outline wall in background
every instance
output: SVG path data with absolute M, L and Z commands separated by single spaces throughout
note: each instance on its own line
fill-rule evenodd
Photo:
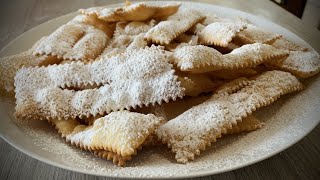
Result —
M 314 27 L 320 30 L 320 0 L 270 0 L 277 4 L 290 12 L 296 16 L 302 19 L 302 20 L 307 27 Z
M 307 0 L 307 1 L 302 18 L 302 21 L 308 26 L 316 27 L 319 31 L 320 29 L 320 1 L 318 0 Z
M 270 0 L 276 3 L 280 6 L 287 10 L 296 16 L 300 18 L 302 17 L 305 5 L 307 0 Z

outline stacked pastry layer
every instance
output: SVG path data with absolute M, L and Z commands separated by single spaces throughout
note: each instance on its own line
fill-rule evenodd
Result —
M 95 155 L 109 160 L 122 167 L 145 146 L 165 145 L 171 149 L 178 163 L 188 163 L 219 139 L 227 135 L 256 130 L 263 127 L 264 123 L 255 117 L 254 111 L 260 108 L 271 104 L 283 95 L 302 90 L 304 85 L 298 80 L 317 74 L 320 70 L 319 53 L 291 42 L 281 35 L 270 32 L 251 23 L 243 18 L 231 19 L 185 7 L 179 3 L 139 3 L 131 4 L 127 2 L 125 6 L 116 8 L 96 7 L 79 10 L 81 14 L 38 41 L 28 51 L 0 59 L 0 86 L 2 94 L 14 95 L 16 102 L 15 114 L 17 118 L 48 121 L 67 142 L 81 149 L 91 152 Z

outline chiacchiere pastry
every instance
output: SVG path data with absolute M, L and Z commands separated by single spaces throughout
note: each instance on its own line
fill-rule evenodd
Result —
M 144 48 L 148 45 L 148 43 L 144 38 L 145 33 L 155 25 L 155 20 L 151 20 L 147 22 L 134 21 L 130 22 L 123 22 L 123 21 L 116 23 L 116 26 L 113 35 L 114 36 L 108 44 L 107 46 L 102 53 L 98 58 L 98 59 L 102 59 L 109 58 L 113 56 L 124 52 L 127 50 L 139 49 Z
M 185 87 L 185 95 L 188 96 L 197 96 L 201 94 L 201 93 L 212 92 L 213 92 L 215 88 L 219 86 L 221 84 L 220 81 L 215 81 L 211 80 L 208 76 L 200 74 L 180 74 L 178 79 L 181 83 L 181 85 L 184 89 Z
M 80 10 L 80 14 L 34 44 L 32 48 L 19 54 L 1 58 L 0 63 L 0 90 L 15 93 L 16 107 L 16 118 L 46 120 L 56 128 L 59 135 L 74 146 L 91 152 L 95 155 L 109 160 L 122 167 L 145 146 L 167 145 L 175 155 L 177 162 L 188 163 L 218 139 L 227 135 L 256 130 L 264 126 L 264 122 L 259 121 L 252 112 L 259 108 L 269 105 L 282 95 L 304 89 L 298 78 L 307 78 L 320 72 L 320 55 L 310 47 L 307 48 L 295 43 L 283 36 L 260 27 L 241 17 L 231 19 L 191 7 L 187 7 L 180 3 L 171 2 L 166 4 L 145 2 L 131 4 L 128 0 L 123 7 L 112 8 L 104 7 L 96 7 Z
M 137 110 L 137 112 L 144 113 L 142 114 L 147 114 L 151 113 L 156 115 L 156 116 L 164 118 L 166 122 L 171 120 L 175 118 L 194 106 L 198 105 L 204 102 L 210 98 L 210 96 L 201 96 L 197 97 L 189 97 L 179 100 L 151 107 L 144 107 Z M 244 118 L 243 120 L 226 131 L 222 132 L 225 134 L 234 134 L 243 132 L 252 131 L 263 127 L 264 123 L 251 114 Z M 246 84 L 244 79 L 239 79 L 232 82 L 227 83 L 220 88 L 216 93 L 228 93 L 230 94 L 238 90 Z M 161 141 L 157 141 L 153 136 L 154 139 L 149 139 L 148 145 L 151 144 L 156 145 L 161 144 Z
M 128 3 L 129 5 L 123 7 L 115 8 L 100 7 L 96 7 L 85 9 L 79 9 L 80 13 L 96 17 L 101 20 L 109 22 L 128 21 L 144 21 L 150 19 L 167 17 L 177 12 L 180 6 L 180 3 L 171 3 L 167 4 L 159 3 L 140 3 L 134 4 Z
M 93 116 L 123 109 L 128 109 L 143 105 L 147 106 L 151 104 L 166 102 L 172 99 L 181 98 L 184 94 L 184 90 L 177 79 L 172 68 L 172 65 L 167 62 L 165 52 L 158 47 L 153 46 L 143 49 L 128 51 L 122 54 L 107 59 L 96 61 L 91 64 L 83 64 L 82 62 L 44 67 L 23 68 L 18 71 L 15 78 L 16 108 L 16 117 L 47 119 L 53 118 L 64 119 Z M 95 84 L 99 86 L 98 88 L 81 90 L 76 91 L 67 89 L 66 87 L 77 87 L 88 84 L 92 85 Z
M 272 60 L 276 61 L 285 57 L 289 54 L 283 50 L 279 50 L 270 45 L 258 43 L 252 44 L 244 45 L 238 48 L 227 54 L 222 54 L 218 51 L 213 48 L 201 45 L 191 46 L 185 46 L 181 48 L 176 50 L 173 54 L 173 62 L 179 67 L 181 71 L 188 71 L 192 73 L 201 73 L 220 70 L 227 70 L 248 68 L 256 66 L 266 61 Z
M 99 29 L 89 25 L 75 22 L 71 21 L 57 29 L 57 30 L 41 42 L 39 44 L 35 49 L 34 54 L 37 55 L 43 55 L 43 54 L 55 56 L 59 58 L 74 60 L 92 60 L 96 58 L 102 51 L 105 47 L 109 38 L 107 34 L 103 31 Z
M 248 115 L 247 117 L 243 118 L 241 122 L 234 126 L 232 126 L 232 128 L 227 130 L 227 134 L 234 134 L 244 132 L 250 131 L 254 131 L 255 130 L 263 127 L 264 125 L 264 123 L 259 121 L 256 117 L 252 115 Z
M 289 51 L 289 56 L 286 58 L 279 60 L 272 60 L 268 62 L 265 62 L 266 65 L 271 66 L 276 69 L 281 69 L 279 70 L 287 71 L 301 78 L 306 78 L 314 75 L 320 72 L 320 58 L 319 54 L 312 51 L 309 51 L 308 48 L 299 46 L 299 45 L 294 44 L 284 38 L 280 38 L 282 39 L 278 39 L 271 45 L 279 49 L 281 49 Z
M 240 42 L 244 44 L 260 43 L 264 43 L 268 44 L 271 43 L 277 39 L 278 39 L 282 36 L 281 35 L 267 31 L 259 27 L 255 26 L 251 24 L 248 24 L 246 29 L 245 29 L 237 34 L 235 37 L 236 41 Z
M 193 10 L 180 10 L 175 14 L 171 16 L 165 21 L 163 21 L 158 24 L 152 28 L 146 33 L 145 38 L 149 41 L 159 44 L 163 45 L 168 44 L 177 37 L 181 34 L 185 32 L 194 25 L 198 22 L 204 18 L 204 17 L 199 11 Z
M 57 130 L 59 135 L 63 138 L 66 139 L 67 136 L 77 131 L 76 127 L 83 126 L 77 120 L 73 119 L 63 120 L 63 121 L 55 119 L 50 119 L 52 120 L 48 120 L 51 125 Z M 91 152 L 95 155 L 102 158 L 109 160 L 111 160 L 113 163 L 118 165 L 119 166 L 124 166 L 126 162 L 126 161 L 131 160 L 132 157 L 130 156 L 124 156 L 118 155 L 118 154 L 111 151 L 101 150 L 92 150 L 88 149 L 85 147 L 77 146 L 81 149 L 83 149 Z
M 221 137 L 221 134 L 231 128 L 255 110 L 259 108 L 270 104 L 282 95 L 303 89 L 303 85 L 298 80 L 298 79 L 289 73 L 278 71 L 269 71 L 258 76 L 248 85 L 236 92 L 229 95 L 226 93 L 219 93 L 213 96 L 205 102 L 191 108 L 162 126 L 156 131 L 157 135 L 162 141 L 164 143 L 168 145 L 176 155 L 175 157 L 178 162 L 185 163 L 195 158 L 195 155 L 199 155 L 201 151 L 205 150 L 206 146 L 210 146 L 212 142 L 214 142 Z
M 238 33 L 246 28 L 246 24 L 242 23 L 222 22 L 215 22 L 206 26 L 198 33 L 200 42 L 203 44 L 208 45 L 213 45 L 225 47 L 231 42 L 232 38 L 234 38 Z
M 35 43 L 32 48 L 26 51 L 22 52 L 18 54 L 0 58 L 0 90 L 4 95 L 7 91 L 11 94 L 15 93 L 14 92 L 14 78 L 17 71 L 19 69 L 23 67 L 36 66 L 46 66 L 52 64 L 58 63 L 62 60 L 60 60 L 54 56 L 48 55 L 33 55 L 33 53 L 34 49 L 47 37 L 43 37 Z
M 88 126 L 82 125 L 77 121 L 73 119 L 65 120 L 61 120 L 53 119 L 49 121 L 57 130 L 60 135 L 72 144 L 83 149 L 91 151 L 93 154 L 112 161 L 120 166 L 123 166 L 127 160 L 130 160 L 132 156 L 137 154 L 137 150 L 140 148 L 150 135 L 152 135 L 155 131 L 164 121 L 163 119 L 151 114 L 145 115 L 127 111 L 120 111 L 116 112 L 113 112 L 106 116 L 96 119 L 92 126 Z
M 155 129 L 163 123 L 163 119 L 156 116 L 152 114 L 144 115 L 143 114 L 126 111 L 119 111 L 117 112 L 113 112 L 106 116 L 98 119 L 91 126 L 87 126 L 81 125 L 75 127 L 74 131 L 70 134 L 66 136 L 66 140 L 81 147 L 92 150 L 103 150 L 110 151 L 122 156 L 130 156 L 136 154 L 137 149 L 147 138 L 150 134 L 154 133 Z
M 129 22 L 125 21 L 123 21 L 116 23 L 116 27 L 114 32 L 114 36 L 116 37 L 121 35 L 125 35 L 132 36 L 138 35 L 142 33 L 145 33 L 155 26 L 156 22 L 156 21 L 152 19 L 153 20 L 147 21 L 149 22 L 133 21 Z
M 214 78 L 219 78 L 228 80 L 232 80 L 237 78 L 240 77 L 250 77 L 254 76 L 258 74 L 257 70 L 256 70 L 253 68 L 240 68 L 242 69 L 221 70 L 209 72 L 209 77 Z

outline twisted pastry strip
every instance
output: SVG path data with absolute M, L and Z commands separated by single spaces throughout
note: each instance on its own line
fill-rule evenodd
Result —
M 86 24 L 82 23 L 77 16 L 75 19 L 64 25 L 60 27 L 55 31 L 51 34 L 44 40 L 35 48 L 34 55 L 43 55 L 43 54 L 55 56 L 59 58 L 74 60 L 94 60 L 102 51 L 105 47 L 107 42 L 110 38 L 106 33 L 106 32 L 93 26 Z M 89 22 L 88 20 L 83 22 Z
M 15 78 L 16 108 L 16 116 L 28 118 L 45 119 L 54 118 L 52 119 L 70 118 L 95 116 L 99 114 L 103 115 L 106 112 L 115 111 L 122 109 L 158 103 L 161 104 L 163 100 L 167 102 L 171 99 L 175 100 L 178 97 L 182 98 L 184 91 L 175 75 L 171 64 L 167 63 L 165 52 L 159 47 L 152 46 L 152 47 L 143 49 L 127 51 L 125 53 L 106 59 L 87 64 L 81 62 L 45 67 L 23 68 L 18 71 Z M 76 87 L 80 87 L 89 84 L 97 84 L 102 86 L 97 88 L 77 91 L 66 89 L 66 86 Z
M 289 51 L 289 55 L 288 57 L 281 60 L 276 60 L 268 61 L 263 64 L 265 64 L 274 68 L 289 72 L 300 78 L 307 78 L 313 76 L 318 73 L 320 72 L 320 56 L 317 52 L 313 51 L 314 52 L 304 51 Z
M 60 63 L 58 62 L 62 61 L 53 56 L 47 55 L 33 55 L 33 53 L 34 49 L 47 37 L 43 37 L 35 43 L 32 48 L 28 49 L 28 50 L 15 55 L 8 56 L 0 58 L 0 92 L 6 94 L 14 94 L 14 79 L 15 75 L 18 70 L 19 69 L 24 66 L 26 67 L 33 66 L 46 66 L 50 64 Z
M 110 22 L 125 21 L 143 21 L 154 18 L 161 18 L 169 16 L 175 13 L 179 9 L 180 5 L 180 3 L 168 3 L 164 5 L 159 3 L 137 3 L 135 4 L 129 5 L 122 7 L 115 8 L 101 7 L 94 7 L 86 9 L 79 9 L 80 13 L 87 15 L 96 17 L 101 20 Z
M 232 51 L 231 53 L 223 55 L 218 51 L 212 48 L 200 45 L 192 46 L 185 46 L 177 50 L 173 54 L 173 63 L 177 64 L 181 71 L 189 71 L 192 73 L 200 73 L 221 70 L 227 70 L 253 67 L 271 59 L 280 59 L 285 57 L 288 55 L 287 51 L 277 49 L 269 45 L 265 44 L 256 43 L 252 44 L 245 45 Z
M 154 43 L 160 44 L 163 45 L 168 44 L 177 37 L 181 34 L 185 32 L 202 19 L 205 17 L 198 11 L 190 9 L 189 10 L 183 9 L 181 10 L 180 10 L 175 14 L 169 17 L 166 21 L 162 21 L 147 32 L 145 36 L 145 39 Z
M 251 83 L 235 93 L 228 95 L 224 93 L 214 95 L 208 100 L 203 103 L 193 107 L 160 127 L 156 133 L 163 143 L 168 145 L 176 155 L 175 157 L 178 162 L 185 163 L 195 158 L 195 155 L 199 155 L 200 151 L 204 150 L 213 142 L 229 129 L 236 125 L 255 110 L 263 106 L 269 105 L 282 95 L 302 89 L 303 85 L 294 76 L 289 73 L 278 71 L 269 71 L 258 76 Z
M 305 47 L 302 47 L 289 41 L 284 38 L 279 38 L 271 45 L 279 49 L 288 50 L 290 55 L 286 58 L 279 60 L 275 59 L 275 60 L 268 61 L 263 64 L 265 64 L 274 68 L 289 72 L 300 78 L 305 78 L 310 77 L 320 72 L 320 55 L 315 51 L 313 49 L 309 50 Z

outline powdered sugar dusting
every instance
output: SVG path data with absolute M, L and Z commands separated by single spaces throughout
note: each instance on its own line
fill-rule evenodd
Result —
M 270 32 L 263 29 L 254 25 L 250 24 L 248 24 L 246 29 L 237 34 L 237 38 L 241 40 L 242 42 L 247 44 L 247 43 L 251 44 L 252 43 L 269 43 L 276 39 L 281 37 L 281 35 Z
M 128 4 L 127 6 L 114 8 L 104 7 L 94 7 L 86 9 L 80 9 L 79 11 L 83 14 L 94 16 L 95 16 L 102 20 L 110 22 L 121 21 L 143 21 L 147 20 L 151 18 L 160 18 L 168 16 L 175 13 L 178 9 L 180 5 L 180 3 L 164 3 L 149 2 L 143 3 L 145 2 L 141 3 L 135 3 L 131 5 Z
M 21 135 L 30 143 L 36 146 L 31 149 L 37 149 L 43 153 L 50 153 L 50 161 L 57 162 L 63 166 L 75 168 L 83 172 L 91 173 L 109 176 L 132 177 L 169 177 L 194 175 L 194 173 L 208 170 L 216 172 L 222 171 L 241 165 L 245 162 L 251 162 L 259 158 L 264 157 L 286 144 L 291 144 L 308 130 L 308 124 L 305 123 L 306 119 L 314 122 L 318 119 L 310 119 L 310 114 L 314 113 L 320 105 L 320 100 L 312 95 L 320 93 L 320 78 L 309 80 L 310 85 L 302 92 L 282 98 L 270 106 L 258 110 L 255 114 L 259 119 L 266 123 L 264 128 L 245 134 L 225 137 L 217 141 L 214 145 L 205 151 L 193 161 L 187 164 L 178 164 L 173 161 L 173 155 L 163 146 L 144 149 L 130 162 L 127 163 L 126 167 L 121 168 L 114 165 L 110 162 L 96 157 L 89 153 L 73 147 L 64 142 L 46 122 L 18 120 L 13 117 L 4 120 L 14 124 L 22 133 Z M 1 105 L 8 108 L 1 108 L 1 114 L 13 114 L 14 103 L 5 103 L 2 100 Z M 306 104 L 312 104 L 312 106 L 306 106 Z M 39 129 L 39 123 L 43 124 Z M 6 110 L 11 108 L 11 112 Z
M 10 56 L 0 58 L 0 91 L 4 91 L 12 93 L 14 92 L 14 77 L 18 69 L 19 69 L 24 66 L 26 67 L 33 66 L 38 66 L 45 65 L 52 60 L 53 63 L 54 61 L 55 57 L 45 55 L 41 55 L 37 56 L 33 55 L 33 53 L 34 49 L 47 37 L 43 37 L 35 43 L 32 48 L 18 54 Z
M 75 60 L 92 60 L 96 58 L 101 52 L 105 46 L 109 37 L 101 30 L 89 25 L 84 24 L 71 21 L 71 22 L 60 27 L 54 32 L 48 36 L 45 40 L 41 41 L 34 51 L 34 55 L 42 54 L 58 56 L 56 57 L 60 58 Z
M 270 71 L 260 75 L 249 85 L 237 92 L 228 96 L 218 94 L 213 96 L 208 100 L 203 103 L 193 107 L 177 117 L 160 127 L 157 131 L 157 135 L 162 141 L 164 143 L 168 145 L 176 155 L 175 157 L 178 162 L 185 163 L 195 158 L 195 155 L 199 155 L 201 150 L 203 150 L 220 136 L 224 129 L 236 124 L 253 111 L 259 108 L 270 104 L 276 100 L 281 95 L 299 90 L 301 90 L 302 86 L 298 80 L 291 74 L 280 71 Z
M 308 49 L 309 48 L 298 46 L 300 45 L 295 44 L 291 42 L 285 38 L 283 37 L 282 37 L 278 39 L 273 42 L 272 45 L 273 46 L 277 48 L 291 51 L 307 51 Z
M 289 51 L 289 56 L 286 58 L 279 61 L 280 60 L 273 60 L 269 62 L 266 62 L 266 64 L 282 70 L 290 72 L 298 77 L 305 78 L 312 76 L 320 72 L 320 56 L 317 52 L 313 51 Z
M 213 48 L 208 47 L 200 45 L 192 46 L 185 46 L 175 51 L 173 54 L 174 61 L 182 71 L 190 71 L 196 73 L 206 72 L 220 70 L 229 69 L 235 69 L 253 67 L 265 61 L 273 58 L 277 59 L 280 57 L 284 57 L 287 55 L 287 51 L 277 49 L 269 45 L 259 43 L 250 44 L 244 45 L 234 50 L 228 54 L 223 55 L 218 51 Z
M 164 52 L 161 48 L 153 46 L 152 47 L 138 50 L 127 51 L 123 54 L 107 59 L 102 60 L 86 65 L 81 62 L 45 67 L 27 68 L 23 68 L 18 71 L 15 80 L 17 105 L 15 115 L 28 118 L 64 118 L 64 119 L 101 114 L 112 111 L 116 111 L 120 109 L 152 104 L 166 102 L 172 99 L 183 96 L 183 88 L 181 88 L 171 64 L 167 62 Z M 67 90 L 64 86 L 80 87 L 84 84 L 102 84 L 103 86 L 97 89 L 91 89 L 79 91 Z
M 210 24 L 203 29 L 199 34 L 199 38 L 200 42 L 204 44 L 221 46 L 223 47 L 227 46 L 230 41 L 231 43 L 232 38 L 236 36 L 236 34 L 246 28 L 246 24 L 242 23 L 220 22 L 215 22 L 211 24 Z
M 272 155 L 291 145 L 304 136 L 319 122 L 319 116 L 320 98 L 315 98 L 320 92 L 320 78 L 317 76 L 304 82 L 307 86 L 305 90 L 296 94 L 283 97 L 272 105 L 258 110 L 255 114 L 258 118 L 266 123 L 265 128 L 246 134 L 225 137 L 219 140 L 211 147 L 204 152 L 194 161 L 184 165 L 175 163 L 173 159 L 173 155 L 163 146 L 147 149 L 143 149 L 133 160 L 127 164 L 128 167 L 121 168 L 114 165 L 110 162 L 96 157 L 89 153 L 73 147 L 63 142 L 52 128 L 45 121 L 35 121 L 17 120 L 12 117 L 14 110 L 14 102 L 8 103 L 5 101 L 1 101 L 0 113 L 3 118 L 0 122 L 1 136 L 14 145 L 28 153 L 33 153 L 35 158 L 41 158 L 50 164 L 54 162 L 54 165 L 84 173 L 89 173 L 97 175 L 120 177 L 161 178 L 190 177 L 213 174 L 226 171 L 256 162 Z M 203 12 L 214 12 L 219 15 L 230 17 L 239 15 L 248 17 L 253 22 L 269 30 L 286 35 L 289 39 L 298 44 L 310 47 L 299 38 L 286 30 L 261 18 L 255 17 L 236 11 L 217 6 L 197 4 L 198 3 L 184 3 L 183 7 L 190 7 L 195 8 Z
M 100 150 L 105 150 L 114 152 L 122 156 L 134 155 L 136 153 L 136 149 L 142 144 L 149 135 L 154 133 L 155 129 L 163 122 L 163 118 L 159 118 L 152 114 L 145 115 L 143 114 L 126 111 L 120 111 L 116 112 L 113 112 L 104 117 L 97 119 L 94 124 L 81 131 L 77 132 L 71 134 L 66 137 L 67 141 L 71 141 L 73 143 L 78 144 L 82 147 L 88 147 L 89 149 Z
M 132 36 L 137 35 L 141 33 L 145 33 L 155 25 L 155 20 L 151 20 L 147 23 L 138 21 L 133 21 L 128 23 L 124 22 L 120 22 L 116 23 L 116 28 L 114 34 L 114 36 L 125 35 L 130 35 Z
M 181 34 L 185 32 L 191 27 L 197 23 L 200 20 L 204 18 L 199 11 L 191 9 L 188 10 L 180 9 L 177 13 L 169 17 L 166 21 L 162 21 L 147 32 L 145 36 L 146 39 L 155 43 L 162 44 L 168 44 L 174 39 Z
M 319 71 L 320 69 L 320 58 L 319 54 L 312 52 L 295 51 L 291 51 L 288 58 L 286 58 L 283 62 L 285 65 L 290 67 L 295 68 L 300 71 L 304 72 L 308 72 Z

